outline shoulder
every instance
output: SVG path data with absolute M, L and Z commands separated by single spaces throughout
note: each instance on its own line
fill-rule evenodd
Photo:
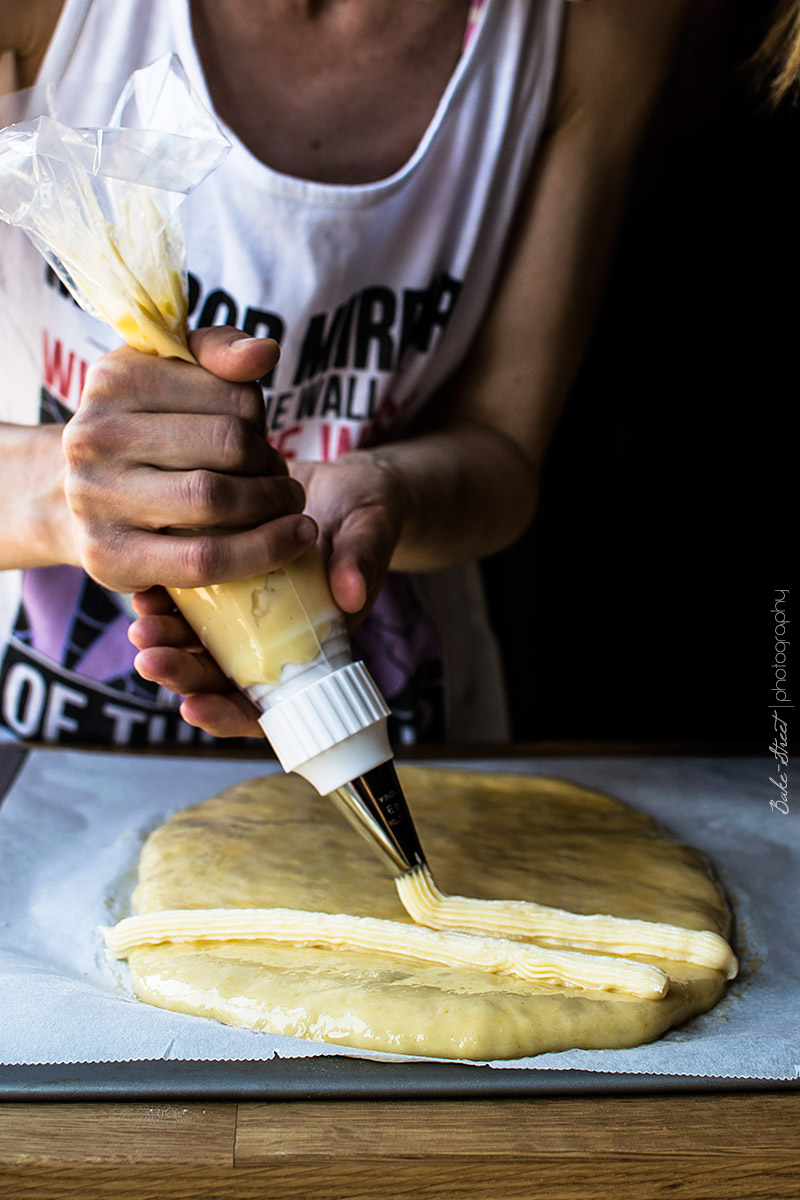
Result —
M 27 0 L 23 5 L 17 0 L 0 0 L 0 55 L 12 54 L 16 61 L 18 87 L 29 87 L 35 82 L 35 78 L 54 31 L 65 0 Z
M 694 0 L 584 0 L 568 5 L 563 51 L 550 128 L 577 121 L 589 126 L 612 121 L 621 133 L 628 129 L 633 133 L 646 117 L 667 76 L 674 53 L 694 4 Z

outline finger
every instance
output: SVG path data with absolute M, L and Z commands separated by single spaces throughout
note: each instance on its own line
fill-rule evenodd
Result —
M 89 531 L 79 531 L 79 549 L 84 569 L 99 582 L 112 590 L 130 593 L 145 591 L 157 582 L 165 587 L 194 588 L 243 579 L 288 565 L 302 554 L 316 538 L 316 525 L 306 515 L 279 517 L 255 528 L 227 534 L 180 537 L 166 533 L 149 533 L 140 529 L 104 527 L 94 539 Z
M 175 611 L 175 606 L 172 599 L 164 588 L 159 586 L 154 586 L 145 591 L 135 592 L 131 597 L 131 605 L 139 617 L 167 614 Z
M 332 547 L 328 562 L 329 581 L 334 599 L 341 609 L 348 614 L 361 613 L 373 603 L 386 572 L 397 541 L 397 532 L 391 529 L 384 509 L 379 505 L 359 507 L 344 520 L 332 540 Z
M 237 415 L 221 413 L 159 414 L 156 418 L 152 414 L 132 415 L 118 428 L 97 433 L 108 442 L 108 451 L 119 446 L 120 435 L 124 433 L 126 457 L 132 462 L 148 464 L 163 469 L 174 470 L 204 468 L 238 474 L 287 474 L 285 460 L 270 445 L 264 433 Z
M 189 335 L 189 347 L 199 364 L 217 377 L 233 382 L 247 382 L 256 380 L 273 369 L 280 357 L 280 349 L 277 342 L 270 338 L 252 338 L 241 331 L 228 326 L 200 328 Z
M 202 645 L 195 633 L 185 620 L 177 614 L 143 616 L 132 622 L 127 631 L 129 640 L 139 651 L 156 647 L 168 647 L 196 652 L 202 649 Z
M 368 588 L 365 573 L 354 560 L 341 556 L 335 556 L 329 562 L 329 584 L 333 598 L 338 607 L 346 614 L 356 614 L 366 607 L 368 596 Z
M 302 514 L 305 497 L 301 486 L 287 476 L 235 476 L 208 470 L 175 471 L 167 472 L 141 466 L 130 476 L 125 497 L 108 496 L 105 508 L 106 519 L 124 524 L 133 519 L 140 530 L 176 529 L 206 530 L 252 528 L 277 519 Z M 74 514 L 80 518 L 99 511 L 104 497 L 98 496 L 93 506 L 86 486 L 80 493 L 74 481 L 70 481 L 69 504 Z
M 208 653 L 198 654 L 170 646 L 161 645 L 142 650 L 134 657 L 134 668 L 146 680 L 157 683 L 169 690 L 183 696 L 198 692 L 225 693 L 232 689 L 232 684 Z
M 81 404 L 70 422 L 78 432 L 90 414 L 95 421 L 99 410 L 114 425 L 121 412 L 140 412 L 229 413 L 240 417 L 257 428 L 263 428 L 264 416 L 263 394 L 258 384 L 240 379 L 227 380 L 200 366 L 183 361 L 150 356 L 124 346 L 103 356 L 89 367 L 81 395 Z M 256 377 L 246 372 L 248 380 Z
M 139 652 L 134 661 L 134 665 L 141 676 L 186 697 L 181 705 L 181 713 L 187 723 L 204 729 L 213 736 L 224 737 L 250 736 L 264 738 L 257 721 L 258 711 L 243 694 L 230 690 L 231 684 L 208 655 L 195 655 L 165 646 Z
M 256 737 L 264 741 L 264 735 L 257 721 L 257 711 L 245 696 L 239 693 L 230 693 L 226 695 L 199 694 L 188 697 L 181 703 L 180 711 L 183 718 L 188 724 L 201 728 L 215 737 Z

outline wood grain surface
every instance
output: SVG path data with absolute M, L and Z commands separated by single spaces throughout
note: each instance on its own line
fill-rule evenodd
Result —
M 0 1105 L 0 1197 L 62 1198 L 107 1197 L 117 1200 L 235 1200 L 259 1197 L 337 1200 L 417 1197 L 421 1200 L 546 1200 L 547 1196 L 565 1200 L 659 1200 L 668 1197 L 707 1200 L 793 1200 L 800 1194 L 800 1092 L 779 1090 L 766 1092 L 610 1097 L 408 1101 L 145 1104 L 129 1103 L 40 1103 Z

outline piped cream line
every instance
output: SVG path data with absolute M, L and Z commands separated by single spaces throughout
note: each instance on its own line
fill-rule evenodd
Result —
M 208 941 L 263 940 L 293 945 L 374 952 L 446 966 L 473 968 L 526 981 L 584 989 L 619 991 L 652 1001 L 664 997 L 670 985 L 667 975 L 657 967 L 608 956 L 547 949 L 497 937 L 480 937 L 458 932 L 444 932 L 387 920 L 277 908 L 273 909 L 225 909 L 171 910 L 127 917 L 113 927 L 103 929 L 107 946 L 117 957 L 124 957 L 133 949 L 145 945 L 201 940 Z
M 436 885 L 428 867 L 422 864 L 395 880 L 400 899 L 412 919 L 421 925 L 440 930 L 456 930 L 474 935 L 523 938 L 539 945 L 598 951 L 623 956 L 638 954 L 699 965 L 723 971 L 730 980 L 738 972 L 738 963 L 726 941 L 712 931 L 695 931 L 672 925 L 596 914 L 586 915 L 524 901 L 483 900 L 442 893 Z

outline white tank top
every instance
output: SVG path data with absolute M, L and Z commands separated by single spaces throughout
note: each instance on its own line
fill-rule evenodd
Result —
M 483 10 L 420 144 L 406 164 L 388 179 L 362 185 L 332 185 L 286 176 L 258 161 L 228 128 L 232 150 L 223 165 L 183 203 L 190 285 L 190 326 L 230 323 L 281 342 L 281 361 L 263 384 L 271 439 L 285 457 L 321 460 L 389 439 L 406 425 L 459 364 L 482 325 L 515 208 L 541 138 L 553 84 L 563 16 L 563 0 L 490 0 Z M 1 718 L 16 735 L 60 740 L 159 741 L 192 736 L 130 669 L 131 650 L 121 642 L 128 616 L 112 594 L 87 595 L 87 580 L 67 567 L 6 574 L 0 594 L 0 637 L 6 646 L 0 672 Z M 78 309 L 18 232 L 0 225 L 0 353 L 6 379 L 0 397 L 0 419 L 24 424 L 66 419 L 76 407 L 87 365 L 120 342 L 115 333 Z M 370 664 L 398 714 L 416 709 L 415 716 L 398 716 L 399 740 L 414 740 L 422 712 L 442 688 L 438 660 L 446 660 L 448 736 L 499 736 L 496 669 L 475 575 L 458 573 L 458 617 L 441 622 L 446 644 L 438 651 L 419 604 L 419 584 L 393 583 L 398 592 L 362 635 L 368 654 L 384 655 L 386 669 Z M 168 51 L 177 53 L 195 89 L 213 111 L 193 39 L 188 0 L 67 0 L 40 73 L 39 84 L 55 85 L 60 118 L 72 124 L 101 125 L 108 120 L 125 77 Z M 62 593 L 61 618 L 40 614 L 37 607 L 53 591 Z M 421 586 L 434 596 L 453 596 L 454 581 L 443 576 Z M 115 711 L 139 704 L 145 717 Z M 377 646 L 388 637 L 393 644 L 385 654 Z M 84 696 L 86 678 L 96 694 Z M 422 690 L 409 687 L 415 673 Z M 92 641 L 93 624 L 103 631 Z

